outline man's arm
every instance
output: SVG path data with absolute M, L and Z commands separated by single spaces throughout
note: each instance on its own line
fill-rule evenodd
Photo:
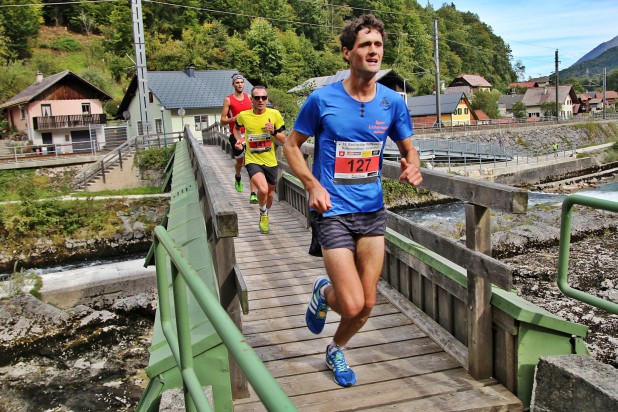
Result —
M 224 98 L 222 110 L 221 115 L 221 124 L 224 125 L 228 125 L 231 123 L 236 121 L 236 117 L 227 117 L 230 113 L 230 100 L 229 96 Z
M 306 164 L 300 148 L 307 140 L 310 137 L 293 129 L 284 144 L 284 153 L 289 165 L 296 176 L 302 183 L 305 188 L 309 193 L 309 207 L 320 213 L 324 213 L 332 207 L 330 200 L 330 195 L 313 175 Z
M 420 159 L 417 151 L 412 142 L 412 138 L 407 138 L 396 142 L 401 155 L 401 169 L 402 173 L 399 179 L 416 187 L 420 185 L 423 179 L 420 172 Z
M 234 147 L 235 146 L 237 150 L 242 150 L 244 141 L 246 140 L 242 137 L 242 134 L 238 122 L 236 122 L 234 127 L 232 131 L 232 133 L 236 140 Z

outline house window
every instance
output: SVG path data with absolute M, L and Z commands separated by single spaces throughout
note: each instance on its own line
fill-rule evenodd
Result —
M 154 103 L 154 99 L 153 94 L 152 92 L 149 92 L 149 103 Z
M 138 121 L 137 123 L 138 135 L 143 135 L 144 133 L 144 128 L 143 123 L 142 121 Z
M 462 114 L 462 110 L 463 109 L 459 108 L 457 110 L 457 115 L 461 115 Z
M 469 114 L 469 110 L 466 106 L 466 108 L 464 108 L 464 114 L 467 114 L 465 115 Z
M 155 119 L 155 132 L 158 133 L 163 133 L 162 126 L 162 120 L 160 117 L 159 119 Z
M 20 115 L 20 119 L 24 120 L 26 116 L 25 111 L 22 105 L 21 107 L 20 105 L 19 109 Z
M 44 117 L 48 117 L 52 116 L 51 105 L 47 104 L 42 104 L 41 107 L 41 115 Z
M 199 116 L 194 116 L 195 128 L 196 131 L 200 131 L 206 129 L 208 126 L 208 116 L 206 115 L 197 115 Z
M 82 114 L 85 115 L 89 115 L 91 114 L 91 110 L 90 103 L 83 103 L 81 104 L 82 110 Z

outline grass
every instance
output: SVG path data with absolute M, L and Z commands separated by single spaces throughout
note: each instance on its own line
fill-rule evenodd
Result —
M 0 283 L 0 293 L 4 299 L 28 293 L 39 299 L 41 298 L 40 290 L 43 286 L 41 277 L 32 272 L 27 272 L 22 268 L 17 271 L 17 264 L 15 264 L 14 271 L 7 279 Z
M 34 191 L 33 195 L 39 199 L 50 199 L 64 196 L 87 197 L 114 196 L 139 195 L 144 195 L 157 194 L 161 193 L 161 188 L 157 186 L 146 186 L 134 188 L 117 190 L 107 190 L 95 192 L 74 192 L 71 187 L 71 183 L 75 172 L 55 172 L 31 169 L 16 169 L 14 170 L 0 170 L 0 201 L 17 201 L 22 199 L 22 195 L 25 190 Z
M 158 194 L 162 193 L 161 187 L 157 186 L 145 186 L 143 187 L 131 188 L 127 189 L 113 190 L 108 190 L 93 192 L 75 192 L 70 195 L 78 197 L 92 197 L 115 196 L 142 195 Z

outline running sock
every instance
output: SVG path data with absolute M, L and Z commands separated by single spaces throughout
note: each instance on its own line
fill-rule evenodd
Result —
M 256 192 L 251 192 L 250 195 L 252 195 L 253 197 L 253 195 L 257 196 Z
M 338 350 L 342 350 L 343 348 L 338 345 L 332 340 L 330 344 L 327 347 L 327 352 L 330 356 L 334 351 Z
M 262 208 L 260 208 L 260 214 L 267 214 L 268 211 L 265 206 Z
M 235 176 L 236 181 L 241 181 L 241 176 Z

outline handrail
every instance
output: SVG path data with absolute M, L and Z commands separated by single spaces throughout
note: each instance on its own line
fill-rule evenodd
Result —
M 73 184 L 77 188 L 85 186 L 93 177 L 98 174 L 102 167 L 104 171 L 107 166 L 115 163 L 119 156 L 121 157 L 123 154 L 132 152 L 132 146 L 138 136 L 134 136 L 121 144 L 108 153 L 99 161 L 94 163 L 81 171 L 74 177 Z
M 561 222 L 559 252 L 557 283 L 560 290 L 567 296 L 591 305 L 605 310 L 614 314 L 618 314 L 618 304 L 603 299 L 571 287 L 568 283 L 568 269 L 571 227 L 572 207 L 577 204 L 597 209 L 601 209 L 607 211 L 618 212 L 618 202 L 597 198 L 574 194 L 569 196 L 563 201 Z
M 212 293 L 186 259 L 179 248 L 162 226 L 157 226 L 154 230 L 155 254 L 160 316 L 164 334 L 183 377 L 183 383 L 198 411 L 211 411 L 210 407 L 193 368 L 189 319 L 187 308 L 186 290 L 189 289 L 222 340 L 268 410 L 273 411 L 296 411 L 296 408 L 277 383 L 269 371 L 219 303 L 218 298 Z M 169 299 L 169 288 L 167 276 L 166 256 L 170 257 L 174 303 L 178 335 L 174 331 Z M 186 398 L 185 403 L 188 411 L 190 400 Z
M 161 147 L 161 139 L 159 133 L 154 135 L 139 135 L 131 137 L 108 153 L 100 160 L 79 172 L 73 179 L 73 187 L 78 188 L 83 187 L 98 174 L 102 173 L 105 177 L 106 169 L 120 162 L 122 168 L 123 155 L 127 155 L 133 152 L 137 152 L 140 147 L 147 148 L 152 146 Z M 169 144 L 173 144 L 176 140 L 175 135 L 180 139 L 181 133 L 171 133 L 172 136 Z M 163 135 L 164 144 L 167 149 L 168 141 L 165 134 Z M 138 142 L 141 137 L 141 144 Z

